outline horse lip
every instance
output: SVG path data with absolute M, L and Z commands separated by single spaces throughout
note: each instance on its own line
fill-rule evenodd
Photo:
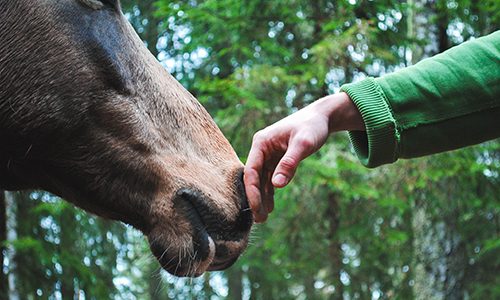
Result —
M 215 255 L 215 244 L 213 240 L 210 236 L 208 236 L 209 244 L 209 255 L 206 259 L 201 261 L 196 264 L 194 268 L 187 273 L 183 273 L 173 274 L 180 277 L 198 277 L 200 276 L 209 269 L 214 259 Z
M 221 262 L 214 261 L 207 269 L 207 271 L 221 271 L 226 269 L 230 267 L 237 261 L 238 257 L 237 255 L 229 260 Z
M 176 276 L 181 277 L 199 277 L 207 270 L 214 260 L 216 252 L 215 243 L 211 237 L 207 235 L 208 247 L 203 259 L 199 256 L 200 251 L 194 252 L 196 253 L 195 258 L 190 256 L 179 257 L 170 255 L 166 255 L 166 251 L 163 246 L 159 245 L 155 243 L 151 244 L 153 252 L 154 253 L 163 269 Z M 157 247 L 153 247 L 156 244 Z
M 220 224 L 221 216 L 215 212 L 208 205 L 208 200 L 201 192 L 196 189 L 190 188 L 182 188 L 177 191 L 174 201 L 175 210 L 184 215 L 191 225 L 193 230 L 192 235 L 194 244 L 198 251 L 197 257 L 199 266 L 195 271 L 215 271 L 227 269 L 235 263 L 239 257 L 239 253 L 227 254 L 219 247 L 226 242 L 244 242 L 246 240 L 248 232 L 253 223 L 252 215 L 248 208 L 248 204 L 245 197 L 240 197 L 240 210 L 236 220 L 225 224 Z M 208 241 L 212 242 L 214 247 L 208 247 Z M 202 274 L 189 274 L 183 276 L 197 276 Z
M 204 261 L 209 257 L 214 255 L 210 255 L 212 251 L 210 244 L 213 240 L 207 231 L 207 227 L 202 217 L 202 215 L 195 204 L 192 198 L 194 196 L 193 192 L 187 189 L 182 189 L 177 192 L 178 199 L 180 200 L 174 202 L 181 214 L 182 213 L 192 226 L 193 230 L 192 234 L 193 244 L 199 249 L 196 249 L 198 258 L 202 261 Z M 215 252 L 215 249 L 212 250 Z

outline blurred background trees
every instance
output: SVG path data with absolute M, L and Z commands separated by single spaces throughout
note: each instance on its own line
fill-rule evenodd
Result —
M 4 261 L 0 279 L 0 299 L 268 299 L 500 299 L 500 141 L 496 140 L 461 150 L 369 170 L 361 166 L 355 157 L 345 134 L 337 134 L 316 154 L 304 161 L 292 184 L 276 194 L 276 209 L 266 224 L 255 226 L 251 245 L 235 266 L 226 271 L 208 274 L 196 279 L 179 279 L 162 272 L 139 232 L 124 225 L 99 219 L 73 207 L 48 193 L 37 191 L 0 194 L 0 260 Z M 122 0 L 124 12 L 154 55 L 209 111 L 244 161 L 255 132 L 327 94 L 337 92 L 342 84 L 371 76 L 379 76 L 413 64 L 462 42 L 498 30 L 500 23 L 500 1 L 434 0 L 380 1 L 230 0 L 142 1 Z

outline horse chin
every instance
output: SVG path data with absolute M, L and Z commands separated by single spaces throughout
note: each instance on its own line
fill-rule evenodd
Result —
M 209 235 L 208 239 L 209 243 L 209 254 L 207 258 L 203 261 L 200 261 L 193 271 L 192 274 L 187 274 L 187 276 L 192 277 L 197 277 L 201 276 L 204 272 L 208 270 L 214 259 L 215 258 L 216 250 L 215 244 L 212 238 Z
M 200 276 L 207 271 L 219 271 L 224 270 L 232 266 L 248 244 L 248 237 L 239 241 L 228 241 L 216 240 L 205 232 L 200 233 L 196 233 L 190 236 L 177 237 L 168 239 L 164 235 L 155 237 L 149 235 L 150 246 L 153 253 L 163 269 L 173 275 L 180 277 L 196 277 Z M 205 236 L 206 240 L 200 242 L 199 236 Z M 179 243 L 180 240 L 185 242 Z
M 206 259 L 201 259 L 197 256 L 195 250 L 195 255 L 191 258 L 192 260 L 187 263 L 188 265 L 181 268 L 175 267 L 174 269 L 170 268 L 165 270 L 174 275 L 180 277 L 198 277 L 205 273 L 203 272 L 209 271 L 212 264 L 214 260 L 216 253 L 216 247 L 214 242 L 212 238 L 208 236 L 208 250 Z
M 169 186 L 169 191 L 158 195 L 150 210 L 151 215 L 145 218 L 151 220 L 151 231 L 144 232 L 148 235 L 152 252 L 158 260 L 162 268 L 175 276 L 184 277 L 198 277 L 206 271 L 218 271 L 226 269 L 232 265 L 246 248 L 253 220 L 242 185 L 242 178 L 241 173 L 237 172 L 234 176 L 236 182 L 228 195 L 211 190 L 202 185 L 188 184 Z

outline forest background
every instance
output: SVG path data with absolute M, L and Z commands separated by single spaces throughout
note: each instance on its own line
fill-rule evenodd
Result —
M 0 195 L 0 299 L 413 299 L 500 299 L 500 141 L 496 140 L 460 150 L 398 163 L 371 170 L 362 167 L 354 155 L 345 133 L 333 135 L 325 147 L 302 164 L 292 184 L 276 194 L 276 209 L 266 224 L 255 226 L 251 244 L 237 263 L 227 271 L 208 273 L 197 279 L 179 279 L 162 272 L 140 233 L 125 225 L 96 218 L 43 191 L 10 192 Z M 254 133 L 325 95 L 337 92 L 342 84 L 360 80 L 368 76 L 380 76 L 408 66 L 463 42 L 498 30 L 500 26 L 500 0 L 329 1 L 325 0 L 185 0 L 122 0 L 123 11 L 153 54 L 210 112 L 244 162 Z

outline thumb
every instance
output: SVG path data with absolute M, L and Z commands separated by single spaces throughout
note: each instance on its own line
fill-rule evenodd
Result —
M 285 187 L 290 181 L 293 177 L 300 162 L 302 160 L 309 155 L 312 151 L 313 146 L 310 142 L 305 140 L 293 139 L 290 143 L 289 147 L 284 155 L 279 162 L 276 168 L 272 178 L 272 183 L 275 187 L 280 188 Z

